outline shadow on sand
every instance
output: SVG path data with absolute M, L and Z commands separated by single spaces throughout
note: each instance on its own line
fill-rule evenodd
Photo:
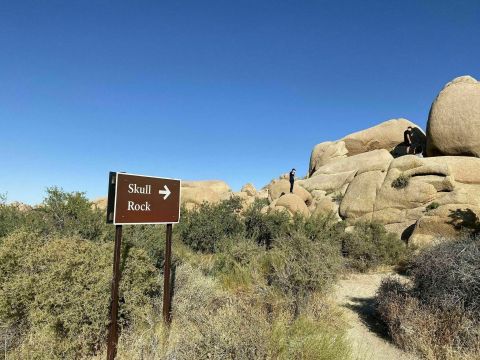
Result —
M 373 297 L 367 298 L 349 297 L 348 300 L 352 303 L 343 305 L 345 307 L 357 313 L 359 316 L 362 322 L 371 332 L 375 334 L 379 337 L 387 341 L 391 342 L 391 338 L 388 334 L 388 329 L 383 321 L 379 317 L 377 312 L 375 308 L 375 300 Z

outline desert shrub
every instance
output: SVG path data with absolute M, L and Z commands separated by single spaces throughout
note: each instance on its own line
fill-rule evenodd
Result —
M 183 264 L 178 267 L 171 327 L 168 332 L 160 321 L 150 320 L 148 330 L 123 333 L 120 339 L 118 357 L 124 359 L 146 358 L 151 359 L 237 359 L 241 360 L 260 359 L 324 359 L 341 360 L 349 358 L 349 346 L 345 338 L 346 327 L 341 314 L 329 305 L 322 296 L 313 296 L 307 305 L 308 315 L 303 315 L 294 320 L 288 313 L 270 314 L 264 304 L 265 295 L 242 291 L 241 297 L 222 289 L 215 278 L 205 276 L 202 272 L 188 264 Z
M 408 253 L 404 242 L 395 235 L 386 231 L 383 225 L 377 223 L 363 222 L 358 222 L 355 226 L 353 231 L 345 234 L 343 242 L 343 252 L 346 257 L 348 266 L 359 271 L 366 271 L 381 265 L 394 265 L 405 259 Z
M 255 207 L 259 209 L 260 209 L 264 207 L 269 205 L 269 200 L 266 198 L 255 198 L 251 206 Z
M 431 304 L 441 309 L 448 309 L 453 306 L 460 305 L 464 309 L 474 314 L 480 322 L 480 277 L 478 272 L 480 268 L 480 238 L 467 238 L 459 241 L 446 242 L 420 254 L 414 261 L 412 274 L 415 285 L 413 291 L 422 302 Z
M 244 225 L 240 217 L 239 212 L 241 208 L 241 203 L 240 199 L 235 197 L 216 204 L 204 203 L 196 209 L 190 211 L 184 210 L 180 223 L 176 227 L 179 235 L 183 242 L 196 251 L 209 252 L 214 252 L 217 244 L 222 238 L 233 236 L 240 234 L 244 231 Z
M 342 259 L 337 247 L 327 242 L 317 241 L 313 241 L 303 234 L 299 233 L 293 233 L 293 234 L 275 239 L 273 248 L 269 254 L 269 258 L 271 269 L 269 282 L 282 293 L 288 295 L 292 300 L 292 304 L 296 313 L 298 313 L 310 294 L 316 291 L 323 291 L 333 283 L 342 266 Z
M 395 279 L 389 279 L 383 282 L 377 296 L 378 310 L 388 327 L 393 340 L 402 348 L 419 353 L 424 357 L 433 359 L 476 358 L 480 357 L 480 301 L 480 279 L 477 272 L 480 267 L 480 242 L 473 238 L 467 238 L 463 240 L 444 243 L 423 251 L 412 263 L 412 285 L 406 285 Z
M 440 206 L 440 204 L 436 202 L 433 202 L 428 205 L 427 204 L 426 210 L 429 211 L 436 209 Z
M 25 222 L 25 218 L 26 210 L 21 208 L 20 204 L 16 203 L 12 204 L 7 204 L 7 194 L 0 194 L 0 244 L 1 242 L 1 238 L 9 234 L 18 228 L 22 227 Z
M 165 244 L 166 234 L 165 234 L 165 225 L 136 225 L 132 226 L 124 226 L 122 240 L 126 252 L 131 247 L 144 250 L 150 258 L 150 262 L 160 269 L 163 267 Z
M 263 206 L 262 202 L 255 201 L 244 213 L 244 219 L 246 234 L 247 237 L 255 239 L 258 244 L 270 246 L 273 239 L 286 233 L 287 231 L 290 218 L 287 212 L 273 211 L 265 213 L 260 212 Z
M 21 358 L 47 358 L 52 359 L 76 358 L 97 352 L 105 340 L 106 328 L 108 323 L 113 249 L 112 243 L 100 244 L 77 238 L 60 238 L 46 239 L 31 233 L 17 232 L 6 237 L 0 249 L 0 322 L 12 327 L 21 328 L 20 344 L 14 352 Z M 142 319 L 145 309 L 150 306 L 150 298 L 159 292 L 157 273 L 144 251 L 132 248 L 122 263 L 120 322 L 122 327 L 127 327 L 133 322 Z
M 19 204 L 6 204 L 5 198 L 0 196 L 0 238 L 5 236 L 24 225 L 26 216 L 26 211 L 20 208 Z
M 219 243 L 218 250 L 214 258 L 214 262 L 210 274 L 217 279 L 224 288 L 238 290 L 251 287 L 255 284 L 264 283 L 266 271 L 263 267 L 265 254 L 266 250 L 257 244 L 254 239 L 239 236 L 234 238 L 225 238 Z
M 428 359 L 477 359 L 480 355 L 479 341 L 480 337 L 480 328 L 478 322 L 467 316 L 464 310 L 459 306 L 451 307 L 447 310 L 438 308 L 429 304 L 424 303 L 412 294 L 411 286 L 405 284 L 396 279 L 385 279 L 382 284 L 377 294 L 377 309 L 381 317 L 386 324 L 392 339 L 397 346 L 407 351 L 416 353 L 422 357 Z
M 346 325 L 342 320 L 342 314 L 326 302 L 323 296 L 314 293 L 304 309 L 306 314 L 294 319 L 290 313 L 279 310 L 273 313 L 268 305 L 269 301 L 282 303 L 284 299 L 275 299 L 275 295 L 263 287 L 258 291 L 225 291 L 217 277 L 206 276 L 203 272 L 189 264 L 183 263 L 177 269 L 175 295 L 173 300 L 172 323 L 168 330 L 164 327 L 158 313 L 146 314 L 148 326 L 123 332 L 119 340 L 118 357 L 122 359 L 235 359 L 340 359 L 348 359 L 349 347 L 345 337 Z M 220 246 L 223 251 L 229 251 L 239 264 L 249 263 L 251 245 L 258 247 L 258 251 L 267 252 L 250 239 L 244 239 L 243 244 L 239 241 L 222 240 Z M 103 359 L 106 353 L 101 353 L 94 359 Z
M 113 235 L 113 227 L 106 224 L 105 212 L 92 205 L 83 192 L 66 192 L 59 188 L 55 187 L 47 188 L 47 195 L 41 204 L 28 212 L 26 226 L 29 230 L 38 231 L 45 235 L 54 234 L 67 237 L 76 236 L 86 239 L 96 241 L 103 241 L 110 240 Z
M 392 182 L 391 186 L 396 189 L 402 189 L 407 187 L 409 183 L 409 177 L 404 175 L 405 174 L 402 174 Z
M 319 241 L 328 243 L 338 247 L 338 251 L 341 252 L 341 245 L 344 234 L 345 224 L 342 222 L 338 222 L 336 215 L 332 212 L 322 214 L 314 215 L 307 217 L 297 214 L 293 217 L 293 222 L 289 226 L 289 231 L 294 231 L 303 234 L 311 240 L 317 242 Z

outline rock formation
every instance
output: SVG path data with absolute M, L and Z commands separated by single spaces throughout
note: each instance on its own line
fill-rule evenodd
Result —
M 479 134 L 480 124 L 480 82 L 469 76 L 461 76 L 448 83 L 439 94 L 433 103 L 430 112 L 427 125 L 427 156 L 456 155 L 460 155 L 480 157 L 480 138 Z
M 310 158 L 308 177 L 297 180 L 292 195 L 287 174 L 281 175 L 259 191 L 251 184 L 244 185 L 240 192 L 233 192 L 224 181 L 212 181 L 182 182 L 181 201 L 189 210 L 205 202 L 215 203 L 233 196 L 240 197 L 245 208 L 258 199 L 263 199 L 269 203 L 261 211 L 286 211 L 290 214 L 300 213 L 307 216 L 334 212 L 339 220 L 346 220 L 349 230 L 359 221 L 374 221 L 385 225 L 386 229 L 396 233 L 410 244 L 421 247 L 446 237 L 453 237 L 465 232 L 480 231 L 480 131 L 480 83 L 468 76 L 453 79 L 440 93 L 434 102 L 429 115 L 427 138 L 418 126 L 406 119 L 395 119 L 386 121 L 376 126 L 346 136 L 339 140 L 320 143 L 313 148 Z M 429 157 L 425 158 L 414 155 L 404 155 L 406 148 L 403 142 L 403 134 L 408 126 L 414 127 L 414 142 L 425 150 L 425 140 Z

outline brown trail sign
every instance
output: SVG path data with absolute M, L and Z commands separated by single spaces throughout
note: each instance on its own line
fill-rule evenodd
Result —
M 109 219 L 114 225 L 131 224 L 157 224 L 178 223 L 180 214 L 180 187 L 181 181 L 176 179 L 163 178 L 122 173 L 116 173 L 115 188 L 115 194 L 112 207 L 107 208 Z M 110 195 L 109 197 L 109 206 L 110 204 Z
M 180 198 L 181 180 L 123 173 L 111 172 L 109 178 L 109 184 L 107 214 L 107 223 L 112 223 L 116 225 L 116 229 L 111 293 L 110 322 L 107 347 L 107 359 L 111 360 L 115 358 L 118 339 L 118 328 L 117 324 L 118 308 L 118 294 L 120 275 L 120 260 L 122 229 L 122 225 L 127 224 L 133 225 L 138 224 L 166 224 L 166 243 L 164 271 L 163 318 L 166 323 L 170 323 L 170 278 L 172 223 L 178 223 L 180 216 Z

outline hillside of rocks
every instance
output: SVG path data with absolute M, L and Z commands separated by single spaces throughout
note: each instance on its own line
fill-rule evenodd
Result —
M 465 231 L 476 229 L 480 212 L 480 114 L 480 82 L 469 76 L 462 76 L 448 83 L 433 102 L 428 119 L 426 135 L 418 125 L 402 118 L 389 120 L 367 129 L 348 135 L 341 139 L 319 143 L 312 149 L 307 177 L 296 181 L 293 195 L 289 193 L 289 184 L 286 174 L 272 181 L 261 190 L 257 190 L 250 184 L 245 185 L 240 192 L 232 192 L 226 183 L 221 181 L 184 182 L 182 189 L 182 200 L 189 209 L 205 201 L 216 202 L 234 195 L 242 198 L 246 206 L 256 198 L 267 199 L 268 204 L 262 211 L 287 210 L 290 214 L 299 213 L 309 216 L 316 213 L 333 212 L 353 227 L 358 220 L 374 221 L 384 224 L 388 230 L 396 233 L 410 244 L 424 246 L 444 237 L 454 237 Z M 409 125 L 413 128 L 415 146 L 422 149 L 423 154 L 407 155 L 402 135 Z

